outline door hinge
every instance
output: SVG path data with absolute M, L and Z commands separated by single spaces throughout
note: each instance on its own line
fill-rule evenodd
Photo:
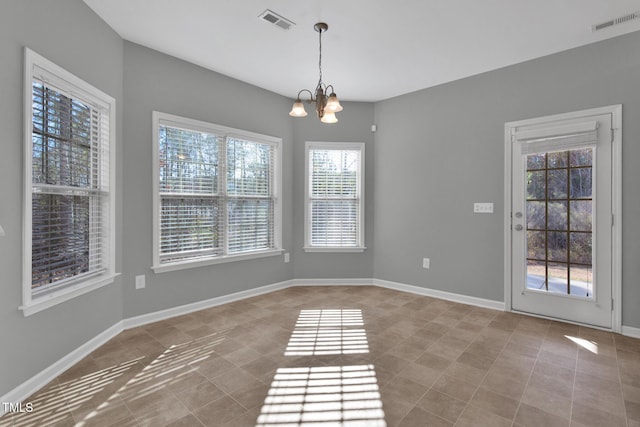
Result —
M 614 299 L 611 299 L 611 310 L 614 311 Z
M 611 143 L 613 143 L 615 138 L 615 129 L 613 128 L 611 128 Z
M 614 227 L 614 215 L 612 212 L 611 217 L 611 227 Z

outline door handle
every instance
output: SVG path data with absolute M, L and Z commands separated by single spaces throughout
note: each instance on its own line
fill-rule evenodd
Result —
M 515 227 L 516 232 L 517 231 L 521 231 L 523 230 L 523 226 L 521 224 L 517 224 Z

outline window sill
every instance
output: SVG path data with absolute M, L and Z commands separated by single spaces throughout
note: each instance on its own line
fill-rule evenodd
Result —
M 154 273 L 160 273 L 186 269 L 231 262 L 268 257 L 281 255 L 284 251 L 283 249 L 273 249 L 271 250 L 259 251 L 226 256 L 222 257 L 192 260 L 156 265 L 151 267 Z
M 368 248 L 364 247 L 304 247 L 304 251 L 310 253 L 361 253 L 363 252 Z
M 50 293 L 34 298 L 30 302 L 19 307 L 22 310 L 25 317 L 32 315 L 41 311 L 77 297 L 107 285 L 112 284 L 119 273 L 102 276 L 83 282 L 78 283 Z

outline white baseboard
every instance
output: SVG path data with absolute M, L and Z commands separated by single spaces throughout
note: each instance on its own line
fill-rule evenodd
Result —
M 123 329 L 123 323 L 120 321 L 106 330 L 91 339 L 82 345 L 26 381 L 0 398 L 0 402 L 22 402 L 34 393 L 39 390 L 92 352 L 120 333 Z M 0 418 L 5 412 L 5 405 L 0 405 Z
M 459 303 L 491 309 L 504 311 L 505 306 L 503 302 L 485 299 L 378 279 L 358 278 L 360 279 L 294 279 L 205 300 L 172 308 L 125 319 L 104 331 L 0 398 L 0 402 L 21 402 L 40 389 L 96 349 L 124 330 L 200 310 L 269 293 L 294 286 L 376 286 L 419 295 L 432 297 Z M 622 326 L 622 334 L 634 338 L 640 338 L 640 328 Z M 4 415 L 4 405 L 0 405 L 0 416 Z
M 419 295 L 432 297 L 459 303 L 497 310 L 503 311 L 505 310 L 505 306 L 504 302 L 485 299 L 437 290 L 410 285 L 378 279 L 373 279 L 373 284 L 380 287 L 407 292 Z
M 374 286 L 373 279 L 369 278 L 333 279 L 321 278 L 316 279 L 293 279 L 291 286 Z
M 633 338 L 637 338 L 640 339 L 640 328 L 637 328 L 623 325 L 622 328 L 622 335 L 628 336 Z
M 125 319 L 123 321 L 123 328 L 127 329 L 167 319 L 205 309 L 240 300 L 249 298 L 287 288 L 292 286 L 293 281 L 289 280 L 256 288 L 238 292 L 193 303 L 175 307 Z

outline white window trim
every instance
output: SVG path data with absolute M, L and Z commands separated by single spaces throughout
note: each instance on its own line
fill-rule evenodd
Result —
M 337 142 L 305 141 L 305 187 L 304 228 L 305 238 L 303 250 L 309 253 L 359 253 L 363 252 L 367 249 L 365 245 L 365 201 L 365 143 L 359 142 Z M 360 150 L 360 168 L 357 180 L 357 185 L 360 191 L 359 198 L 358 239 L 359 244 L 353 247 L 331 246 L 315 246 L 311 245 L 311 238 L 310 213 L 309 204 L 310 196 L 309 151 L 313 149 Z
M 115 272 L 115 234 L 116 167 L 116 103 L 115 99 L 25 46 L 24 79 L 24 160 L 23 246 L 23 303 L 19 308 L 26 317 L 38 312 L 112 283 L 119 274 Z M 32 107 L 32 85 L 34 74 L 34 66 L 44 70 L 58 85 L 63 87 L 72 94 L 78 94 L 83 98 L 87 97 L 109 109 L 109 208 L 109 221 L 106 227 L 109 231 L 108 243 L 109 247 L 108 256 L 109 261 L 105 273 L 88 278 L 34 298 L 31 287 L 32 241 L 32 133 L 33 126 Z
M 281 188 L 282 184 L 281 173 L 282 139 L 274 137 L 174 115 L 153 110 L 152 115 L 153 169 L 153 264 L 151 268 L 156 273 L 180 270 L 224 263 L 282 255 L 283 251 L 282 246 L 282 205 Z M 237 137 L 270 144 L 275 147 L 274 160 L 274 175 L 273 196 L 275 200 L 274 209 L 274 248 L 242 253 L 166 263 L 160 263 L 160 213 L 159 172 L 159 128 L 160 124 L 211 133 L 227 137 Z

